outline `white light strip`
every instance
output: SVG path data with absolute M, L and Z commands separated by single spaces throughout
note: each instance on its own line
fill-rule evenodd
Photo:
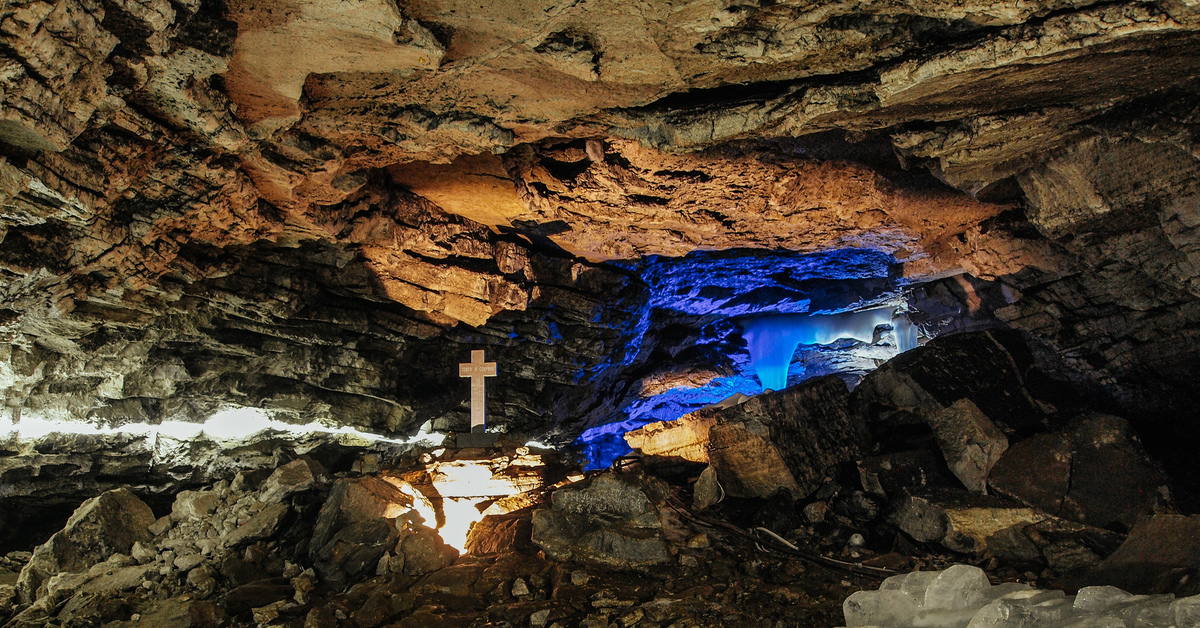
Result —
M 244 440 L 265 431 L 281 432 L 294 436 L 303 436 L 317 433 L 347 436 L 373 442 L 413 445 L 418 444 L 433 446 L 440 445 L 446 436 L 438 433 L 420 433 L 408 439 L 393 439 L 347 426 L 335 427 L 316 422 L 300 425 L 291 424 L 274 419 L 268 411 L 257 408 L 243 407 L 220 410 L 203 423 L 194 423 L 178 421 L 165 421 L 160 424 L 135 423 L 112 427 L 100 427 L 89 423 L 51 419 L 34 414 L 22 414 L 19 423 L 10 425 L 7 431 L 0 425 L 0 436 L 7 437 L 15 436 L 21 440 L 36 440 L 52 434 L 75 434 L 104 435 L 125 434 L 148 437 L 163 436 L 176 440 L 186 440 L 204 437 L 219 443 Z

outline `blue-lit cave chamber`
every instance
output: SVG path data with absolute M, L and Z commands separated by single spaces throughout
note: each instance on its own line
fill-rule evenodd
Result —
M 587 429 L 576 441 L 588 470 L 603 469 L 632 452 L 623 435 L 650 423 L 672 421 L 706 406 L 735 404 L 753 396 L 826 375 L 838 376 L 851 389 L 882 363 L 937 336 L 1000 326 L 991 312 L 1011 302 L 1013 296 L 1003 285 L 960 274 L 914 280 L 904 276 L 904 265 L 888 253 L 867 249 L 845 248 L 812 253 L 741 250 L 696 252 L 681 258 L 647 257 L 631 267 L 639 273 L 649 295 L 628 360 L 629 397 L 610 422 Z

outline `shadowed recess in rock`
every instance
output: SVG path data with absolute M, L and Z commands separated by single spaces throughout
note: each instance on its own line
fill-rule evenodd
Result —
M 649 290 L 648 306 L 635 340 L 640 372 L 647 373 L 635 384 L 637 392 L 612 422 L 586 430 L 577 440 L 589 469 L 603 468 L 630 451 L 621 435 L 648 423 L 671 420 L 736 394 L 754 395 L 766 388 L 781 389 L 787 386 L 787 374 L 798 344 L 830 344 L 841 338 L 852 338 L 870 345 L 879 337 L 874 332 L 878 325 L 893 325 L 894 304 L 901 298 L 896 259 L 875 250 L 846 248 L 814 253 L 742 250 L 694 253 L 680 258 L 648 257 L 638 267 Z M 797 381 L 820 375 L 874 367 L 874 360 L 867 360 L 865 365 L 849 362 L 798 370 Z M 843 312 L 852 308 L 888 304 L 864 311 L 818 316 L 807 315 L 810 311 Z M 901 318 L 905 333 L 903 343 L 916 338 L 909 319 Z M 737 320 L 754 321 L 743 339 Z M 894 354 L 894 347 L 881 347 L 888 350 L 872 359 L 887 359 Z M 777 369 L 764 386 L 764 371 L 755 368 Z

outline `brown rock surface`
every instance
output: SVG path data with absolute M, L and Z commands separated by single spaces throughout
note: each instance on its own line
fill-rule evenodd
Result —
M 1160 511 L 1171 499 L 1168 481 L 1160 465 L 1148 457 L 1124 420 L 1109 415 L 1095 415 L 1077 421 L 1062 432 L 1037 435 L 1013 445 L 998 461 L 987 481 L 995 491 L 1056 515 L 1091 525 L 1123 531 L 1128 530 L 1140 519 Z
M 783 489 L 796 497 L 806 495 L 785 462 L 779 449 L 765 433 L 766 429 L 761 423 L 747 424 L 739 422 L 720 422 L 712 427 L 709 433 L 708 446 L 708 457 L 722 488 L 726 494 L 736 497 L 765 498 Z
M 769 147 L 732 148 L 703 155 L 665 155 L 630 142 L 587 143 L 587 152 L 574 144 L 551 146 L 526 158 L 517 152 L 512 165 L 529 211 L 514 220 L 569 227 L 549 237 L 565 249 L 591 259 L 628 259 L 650 254 L 680 256 L 696 249 L 733 248 L 771 248 L 806 252 L 838 247 L 864 247 L 894 253 L 901 261 L 931 253 L 947 269 L 957 262 L 945 240 L 999 213 L 1004 207 L 971 201 L 950 193 L 901 190 L 860 165 L 777 156 Z
M 1200 562 L 1200 516 L 1156 515 L 1140 521 L 1133 527 L 1124 543 L 1088 575 L 1088 581 L 1120 587 L 1131 592 L 1143 594 L 1172 592 L 1180 596 L 1195 595 L 1197 585 L 1188 581 L 1194 579 L 1197 566 Z
M 776 449 L 796 482 L 797 497 L 806 496 L 818 487 L 828 467 L 860 457 L 864 452 L 867 437 L 865 427 L 849 411 L 849 396 L 844 383 L 836 377 L 828 376 L 805 382 L 781 391 L 760 395 L 732 408 L 699 411 L 693 415 L 701 418 L 712 416 L 730 424 L 738 421 L 748 426 L 755 423 L 765 426 L 769 434 L 768 440 Z M 720 475 L 721 465 L 713 463 Z

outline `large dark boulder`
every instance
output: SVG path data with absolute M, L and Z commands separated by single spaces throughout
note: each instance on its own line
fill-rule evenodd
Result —
M 152 537 L 147 527 L 155 522 L 155 518 L 149 506 L 127 489 L 122 488 L 106 492 L 83 503 L 70 518 L 64 528 L 35 550 L 32 558 L 20 573 L 17 585 L 18 595 L 23 603 L 30 603 L 38 597 L 38 589 L 46 579 L 61 572 L 81 572 L 115 554 L 129 554 L 135 542 L 149 542 Z
M 364 576 L 373 574 L 377 565 L 384 554 L 393 550 L 396 546 L 399 535 L 393 520 L 380 518 L 356 522 L 341 529 L 315 553 L 314 567 L 323 580 L 338 587 Z
M 365 476 L 351 479 L 341 479 L 335 482 L 318 515 L 310 545 L 310 555 L 315 557 L 341 529 L 354 523 L 385 518 L 396 518 L 411 509 L 413 502 L 411 497 L 403 493 L 392 484 L 373 476 Z
M 1149 458 L 1123 419 L 1107 415 L 1093 415 L 1076 421 L 1063 431 L 1041 434 L 1016 443 L 1003 455 L 992 470 L 988 483 L 994 491 L 1050 513 L 1086 524 L 1125 532 L 1141 518 L 1159 511 L 1171 500 L 1167 477 L 1161 465 Z
M 532 540 L 552 558 L 558 560 L 587 562 L 621 570 L 639 569 L 669 562 L 672 557 L 662 536 L 663 524 L 659 510 L 667 494 L 666 488 L 660 481 L 645 477 L 608 472 L 577 486 L 561 488 L 553 494 L 551 507 L 534 511 L 532 522 Z
M 1108 584 L 1137 594 L 1174 593 L 1180 597 L 1200 594 L 1200 581 L 1196 580 L 1200 572 L 1200 515 L 1157 515 L 1140 521 L 1132 530 L 1123 544 L 1088 575 L 1088 584 Z

